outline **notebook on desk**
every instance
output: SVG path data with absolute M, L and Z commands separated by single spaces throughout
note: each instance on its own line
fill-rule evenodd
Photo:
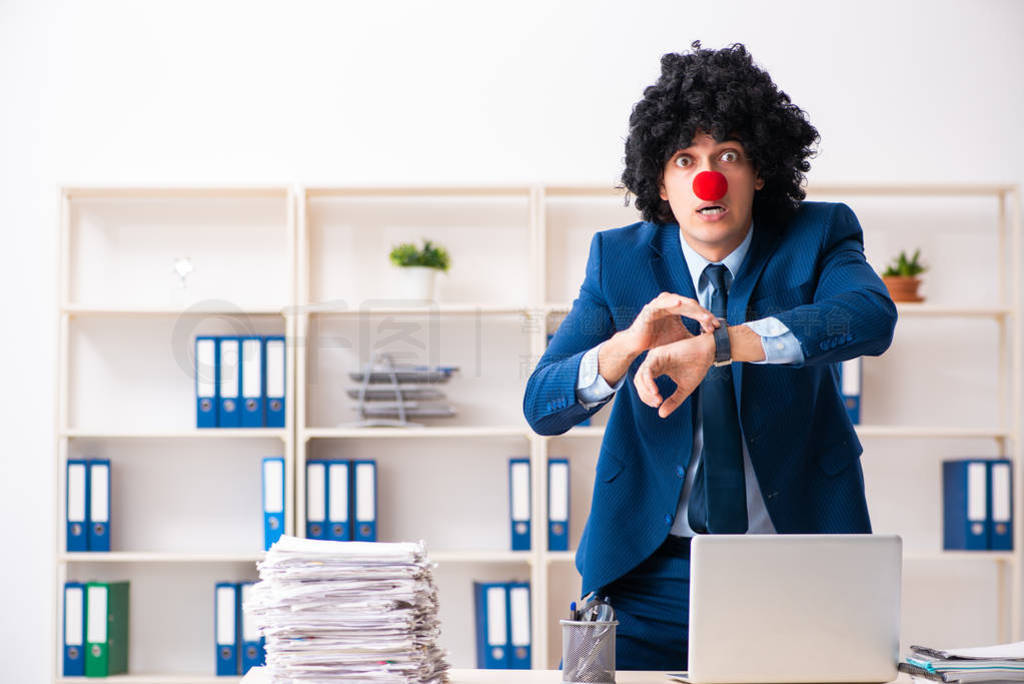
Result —
M 889 682 L 896 679 L 899 652 L 900 588 L 902 549 L 900 537 L 880 535 L 698 535 L 691 546 L 688 672 L 668 675 L 695 684 L 721 684 L 761 682 Z

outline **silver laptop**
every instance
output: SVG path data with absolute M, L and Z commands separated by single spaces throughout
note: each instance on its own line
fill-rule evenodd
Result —
M 899 654 L 900 593 L 902 546 L 899 536 L 867 535 L 699 535 L 692 541 L 689 622 L 689 661 L 686 679 L 694 683 L 811 682 L 889 682 L 896 679 Z

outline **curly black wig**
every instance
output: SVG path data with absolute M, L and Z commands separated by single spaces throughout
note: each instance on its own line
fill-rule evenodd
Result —
M 688 54 L 668 53 L 661 58 L 661 74 L 657 82 L 644 90 L 642 99 L 634 106 L 629 122 L 630 130 L 625 145 L 625 168 L 621 177 L 628 205 L 630 192 L 635 196 L 635 205 L 645 220 L 663 223 L 675 221 L 669 203 L 660 197 L 659 189 L 664 167 L 675 152 L 692 144 L 698 128 L 707 131 L 718 143 L 730 137 L 739 139 L 765 185 L 753 198 L 753 220 L 760 225 L 783 226 L 799 207 L 806 195 L 801 186 L 810 167 L 807 159 L 816 153 L 811 147 L 820 139 L 818 132 L 807 120 L 805 112 L 791 103 L 789 96 L 778 88 L 765 71 L 755 65 L 743 44 L 737 43 L 721 50 L 701 49 L 700 41 L 694 41 Z

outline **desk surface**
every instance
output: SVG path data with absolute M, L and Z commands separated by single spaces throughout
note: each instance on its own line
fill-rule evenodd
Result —
M 486 670 L 452 669 L 450 673 L 450 684 L 458 684 L 539 683 L 558 684 L 561 680 L 561 670 Z M 673 684 L 675 680 L 669 679 L 663 671 L 620 671 L 615 674 L 616 684 Z M 893 681 L 902 684 L 909 684 L 914 680 L 906 674 L 902 673 Z
M 510 684 L 521 683 L 525 684 L 538 683 L 557 684 L 561 682 L 561 670 L 488 670 L 454 669 L 449 672 L 449 684 Z M 616 671 L 616 684 L 672 684 L 674 680 L 669 679 L 663 671 Z M 263 668 L 253 668 L 242 680 L 243 684 L 263 684 L 269 680 Z M 909 684 L 913 681 L 908 675 L 901 673 L 894 682 Z

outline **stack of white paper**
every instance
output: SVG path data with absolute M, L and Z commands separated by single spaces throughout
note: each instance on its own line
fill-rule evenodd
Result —
M 911 654 L 899 665 L 899 669 L 914 676 L 945 682 L 977 682 L 1024 681 L 1024 641 L 991 646 L 942 650 L 918 645 L 911 645 Z
M 243 609 L 254 617 L 266 638 L 267 670 L 273 682 L 301 681 L 306 682 L 350 682 L 439 683 L 447 681 L 446 654 L 435 645 L 440 632 L 437 591 L 423 544 L 319 541 L 283 536 L 270 548 L 264 561 L 258 564 L 260 577 Z

